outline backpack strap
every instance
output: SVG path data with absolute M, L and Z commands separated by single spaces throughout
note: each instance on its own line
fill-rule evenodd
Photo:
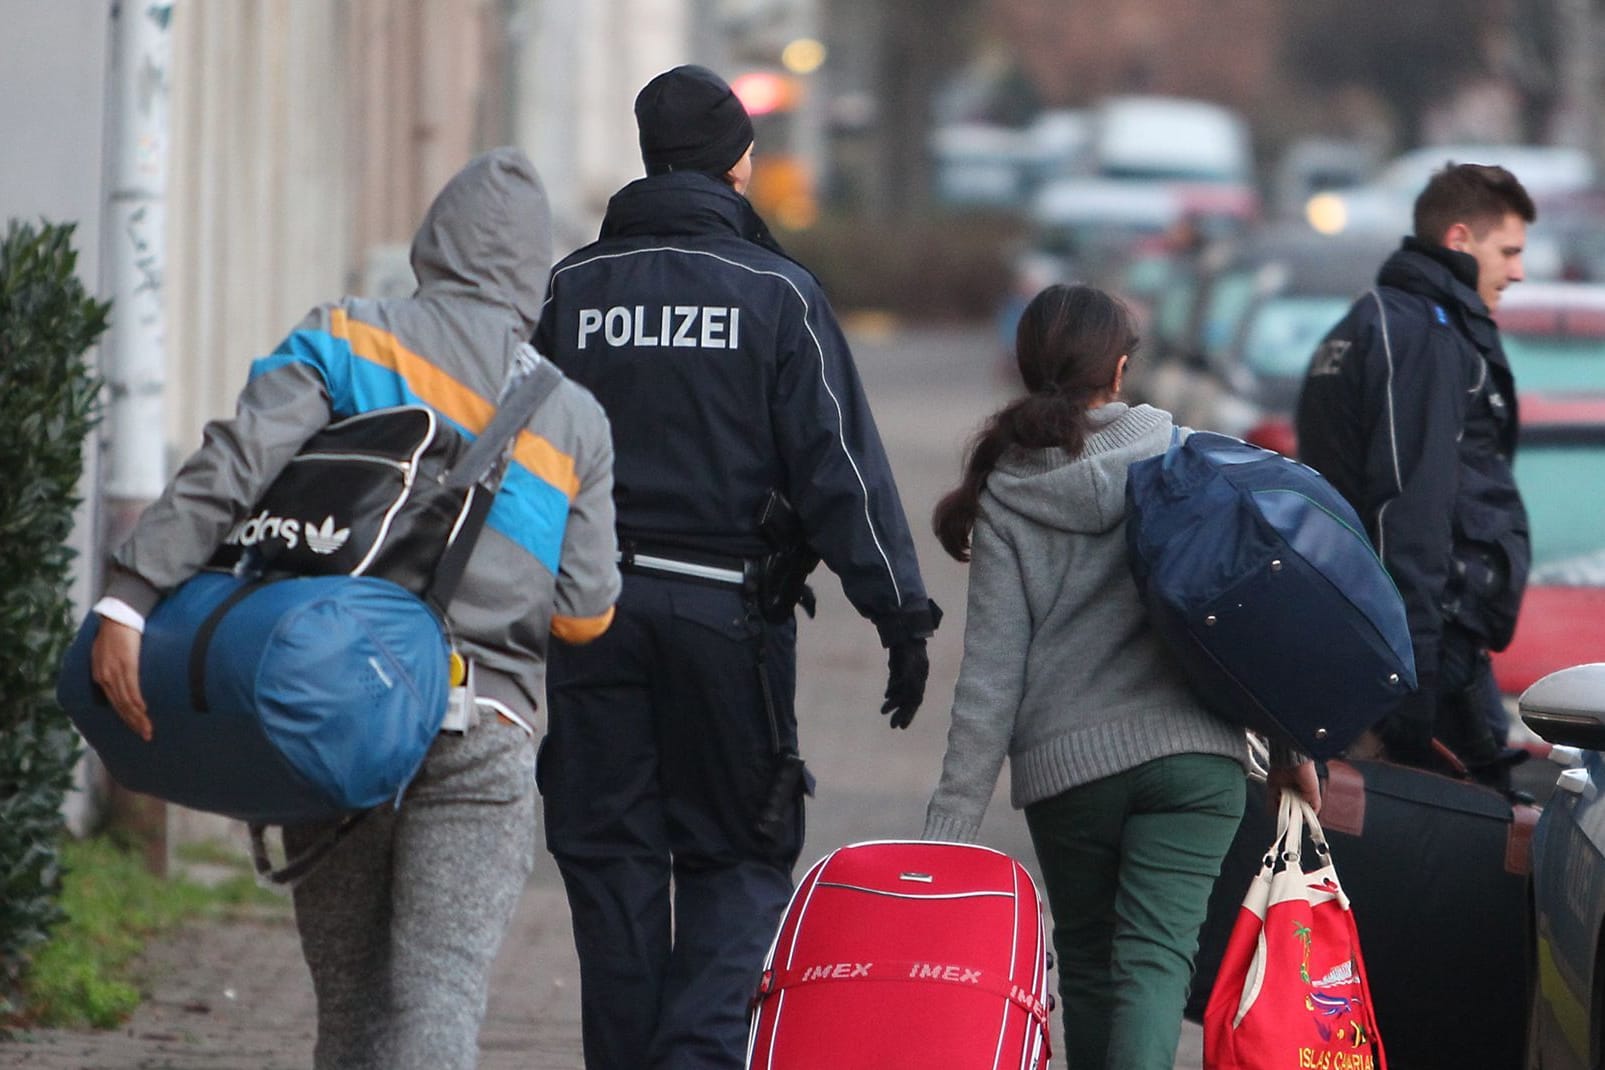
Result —
M 251 847 L 253 866 L 258 877 L 264 883 L 292 888 L 322 861 L 372 813 L 372 809 L 355 812 L 342 818 L 302 852 L 293 858 L 287 857 L 284 866 L 276 868 L 272 865 L 266 841 L 266 825 L 254 823 L 248 825 Z
M 191 647 L 187 669 L 190 707 L 197 713 L 207 713 L 209 708 L 206 696 L 206 660 L 213 636 L 227 613 L 243 600 L 276 578 L 258 578 L 243 584 L 232 592 L 211 611 L 197 630 Z
M 506 471 L 514 439 L 565 377 L 550 361 L 537 357 L 530 372 L 516 381 L 488 425 L 453 470 L 444 478 L 447 488 L 470 488 L 466 515 L 452 536 L 436 567 L 424 599 L 444 620 Z
M 539 357 L 526 345 L 530 355 L 535 357 L 531 370 L 512 385 L 497 409 L 493 418 L 445 480 L 445 486 L 457 488 L 487 481 L 493 491 L 498 486 L 508 458 L 507 448 L 565 376 L 550 361 Z

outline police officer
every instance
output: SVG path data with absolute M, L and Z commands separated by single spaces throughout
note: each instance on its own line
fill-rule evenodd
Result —
M 565 879 L 580 959 L 585 1059 L 589 1069 L 740 1067 L 744 1063 L 747 1006 L 791 886 L 791 871 L 801 849 L 805 771 L 796 753 L 794 600 L 815 554 L 837 575 L 855 609 L 875 623 L 891 668 L 882 713 L 905 729 L 922 701 L 928 669 L 925 642 L 940 618 L 924 590 L 908 525 L 847 344 L 814 276 L 783 253 L 743 195 L 752 171 L 753 124 L 729 86 L 709 69 L 683 65 L 651 79 L 634 102 L 646 175 L 611 198 L 599 240 L 564 259 L 552 272 L 535 344 L 569 376 L 592 390 L 610 417 L 615 443 L 615 493 L 624 584 L 615 625 L 599 642 L 554 651 L 549 675 L 550 723 L 540 762 L 549 843 Z
M 1317 348 L 1306 375 L 1296 415 L 1301 458 L 1328 478 L 1357 510 L 1405 602 L 1420 688 L 1377 728 L 1391 758 L 1409 764 L 1439 768 L 1434 739 L 1447 746 L 1478 780 L 1508 789 L 1510 764 L 1526 752 L 1504 749 L 1506 717 L 1490 667 L 1489 650 L 1502 650 L 1511 639 L 1531 560 L 1529 524 L 1511 467 L 1519 429 L 1516 388 L 1493 315 L 1505 287 L 1522 280 L 1526 225 L 1536 217 L 1533 201 L 1514 175 L 1498 166 L 1450 163 L 1433 175 L 1414 204 L 1414 233 L 1382 264 L 1375 288 L 1360 298 Z

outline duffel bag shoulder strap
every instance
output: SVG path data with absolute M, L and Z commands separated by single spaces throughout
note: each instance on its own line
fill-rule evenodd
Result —
M 447 488 L 470 488 L 471 499 L 465 520 L 453 534 L 435 570 L 425 600 L 444 617 L 465 570 L 506 469 L 513 441 L 565 376 L 547 359 L 536 356 L 532 370 L 515 383 L 490 422 L 444 481 Z
M 349 814 L 330 826 L 310 845 L 294 857 L 286 856 L 285 865 L 274 867 L 266 840 L 267 826 L 256 823 L 248 824 L 253 866 L 261 884 L 293 888 L 374 812 L 370 809 Z

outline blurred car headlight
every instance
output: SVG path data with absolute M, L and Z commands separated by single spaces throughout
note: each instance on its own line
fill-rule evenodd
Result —
M 1340 194 L 1324 192 L 1315 194 L 1306 202 L 1305 211 L 1306 218 L 1313 229 L 1322 234 L 1333 235 L 1340 233 L 1348 227 L 1349 215 L 1347 203 Z

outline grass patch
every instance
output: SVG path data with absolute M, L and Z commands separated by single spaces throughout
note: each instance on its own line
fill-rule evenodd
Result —
M 136 848 L 114 838 L 102 837 L 63 843 L 61 854 L 65 871 L 61 904 L 67 918 L 33 956 L 22 986 L 21 1021 L 13 1024 L 55 1028 L 110 1028 L 122 1022 L 140 1003 L 140 992 L 130 971 L 133 961 L 150 939 L 193 917 L 224 916 L 237 909 L 270 905 L 285 908 L 284 898 L 258 886 L 237 857 L 228 859 L 242 871 L 213 887 L 182 879 L 163 879 L 149 872 Z

